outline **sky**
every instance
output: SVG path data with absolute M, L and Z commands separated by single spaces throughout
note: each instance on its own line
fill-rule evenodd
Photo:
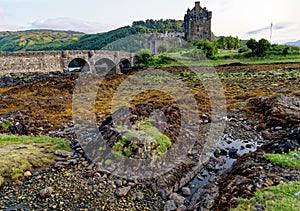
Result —
M 107 31 L 124 26 L 131 25 L 133 21 L 151 19 L 183 19 L 188 8 L 193 9 L 195 0 L 105 0 L 17 0 L 0 0 L 0 31 L 22 30 L 33 29 L 50 29 L 79 31 L 87 33 L 98 33 Z M 215 35 L 236 36 L 242 39 L 247 39 L 252 38 L 259 39 L 264 38 L 270 40 L 270 30 L 272 24 L 273 31 L 271 39 L 272 43 L 282 43 L 290 41 L 300 40 L 300 0 L 202 0 L 200 4 L 204 7 L 213 12 L 212 25 L 212 30 Z

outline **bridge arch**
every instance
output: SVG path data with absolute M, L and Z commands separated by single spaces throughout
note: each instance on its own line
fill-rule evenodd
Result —
M 114 61 L 108 58 L 100 58 L 96 60 L 95 65 L 95 69 L 96 73 L 117 73 L 117 66 Z
M 82 72 L 86 72 L 90 71 L 90 68 L 88 63 L 85 59 L 79 58 L 75 58 L 71 60 L 68 65 L 68 70 L 71 71 Z
M 122 58 L 119 63 L 119 65 L 118 63 L 121 73 L 127 73 L 130 69 L 132 67 L 132 63 L 129 59 L 125 58 Z

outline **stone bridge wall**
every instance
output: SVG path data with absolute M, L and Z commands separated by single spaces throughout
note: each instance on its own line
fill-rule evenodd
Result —
M 61 71 L 63 70 L 63 66 L 61 58 L 62 58 L 62 51 L 46 51 L 44 52 L 0 52 L 0 74 L 14 73 L 19 72 L 44 72 Z
M 100 59 L 107 59 L 116 65 L 120 63 L 123 59 L 127 59 L 133 66 L 134 58 L 134 54 L 130 53 L 123 52 L 105 51 L 36 51 L 34 52 L 0 52 L 0 75 L 3 75 L 9 73 L 39 72 L 54 72 L 59 71 L 63 72 L 67 69 L 70 62 L 74 59 L 78 58 L 83 59 L 87 62 L 89 66 L 93 65 Z

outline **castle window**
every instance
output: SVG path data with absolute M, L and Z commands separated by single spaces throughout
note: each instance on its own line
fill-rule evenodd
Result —
M 197 26 L 197 32 L 200 32 L 200 28 L 201 30 L 200 26 Z

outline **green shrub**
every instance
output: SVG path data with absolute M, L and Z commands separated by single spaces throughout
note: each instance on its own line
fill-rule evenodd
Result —
M 135 65 L 140 66 L 149 66 L 153 65 L 154 59 L 154 58 L 151 51 L 148 49 L 143 49 L 139 51 L 136 56 L 136 60 Z

